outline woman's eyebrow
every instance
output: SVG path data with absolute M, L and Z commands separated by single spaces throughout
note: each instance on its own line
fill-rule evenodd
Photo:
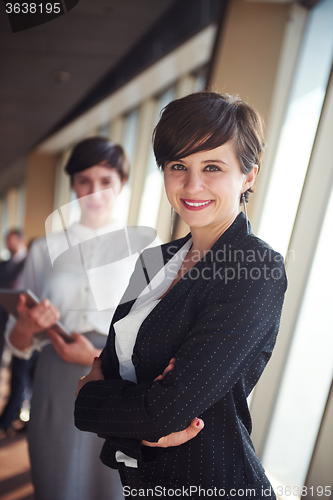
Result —
M 201 162 L 203 163 L 221 163 L 225 165 L 230 166 L 225 161 L 218 159 L 211 159 L 207 160 Z
M 77 178 L 84 178 L 89 179 L 91 178 L 87 175 L 79 173 L 76 173 Z M 112 177 L 112 173 L 108 174 L 106 174 L 100 177 L 102 179 L 108 179 Z

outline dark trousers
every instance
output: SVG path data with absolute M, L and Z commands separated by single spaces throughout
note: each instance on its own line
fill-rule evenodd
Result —
M 4 348 L 5 344 L 4 334 L 6 325 L 8 318 L 8 313 L 0 304 L 0 364 L 1 366 L 1 362 Z
M 31 358 L 27 360 L 21 359 L 15 356 L 12 357 L 11 378 L 11 385 L 10 396 L 1 416 L 0 417 L 0 428 L 7 430 L 15 419 L 19 418 L 21 407 L 23 402 L 26 389 L 30 388 L 32 379 L 34 366 L 39 353 L 35 351 Z

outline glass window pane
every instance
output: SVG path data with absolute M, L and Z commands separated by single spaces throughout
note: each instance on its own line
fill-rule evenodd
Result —
M 136 150 L 137 136 L 138 120 L 139 112 L 137 108 L 126 117 L 124 136 L 123 142 L 122 144 L 129 159 L 131 167 L 130 175 L 128 181 L 124 186 L 117 200 L 117 205 L 115 211 L 116 217 L 120 219 L 126 225 L 129 208 L 131 195 L 133 172 Z
M 2 237 L 1 258 L 2 260 L 6 260 L 10 258 L 10 254 L 5 244 L 5 236 L 8 230 L 9 230 L 8 226 L 7 215 L 7 208 L 6 199 L 5 197 L 0 200 L 1 206 L 1 227 Z
M 147 169 L 147 174 L 139 212 L 138 224 L 151 227 L 156 229 L 160 201 L 163 188 L 163 177 L 156 164 L 152 147 L 151 146 Z M 155 124 L 159 120 L 161 111 L 170 101 L 174 99 L 174 89 L 172 88 L 165 92 L 159 99 L 157 103 Z
M 109 123 L 106 123 L 98 127 L 98 134 L 99 136 L 108 137 L 109 129 Z
M 332 63 L 333 53 L 333 0 L 324 0 L 315 7 L 310 13 L 306 31 L 292 90 L 289 104 L 278 147 L 266 200 L 262 213 L 258 234 L 263 239 L 267 241 L 277 250 L 285 255 L 287 250 L 312 148 L 319 120 Z
M 307 472 L 333 376 L 333 343 L 331 310 L 332 306 L 332 295 L 333 269 L 329 262 L 328 252 L 333 248 L 333 234 L 332 230 L 333 210 L 333 191 L 332 191 L 314 260 L 288 358 L 263 458 L 263 463 L 268 473 L 274 477 L 279 485 L 301 487 L 304 482 Z

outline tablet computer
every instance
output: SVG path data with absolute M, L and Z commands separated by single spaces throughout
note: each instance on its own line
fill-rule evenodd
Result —
M 32 307 L 41 301 L 37 297 L 30 289 L 24 290 L 0 289 L 0 304 L 11 314 L 18 319 L 17 306 L 20 294 L 24 294 L 27 299 L 26 303 L 27 307 Z M 72 340 L 69 334 L 66 330 L 64 326 L 58 321 L 52 328 L 57 333 L 67 342 L 71 342 Z M 47 338 L 46 334 L 42 331 L 41 334 L 37 334 L 38 337 L 45 336 L 43 337 Z

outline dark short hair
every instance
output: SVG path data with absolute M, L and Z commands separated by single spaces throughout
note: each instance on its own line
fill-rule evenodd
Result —
M 166 162 L 179 160 L 197 152 L 214 149 L 231 140 L 233 142 L 242 173 L 249 174 L 255 165 L 260 167 L 265 146 L 263 134 L 263 123 L 259 115 L 253 108 L 238 97 L 210 92 L 197 92 L 171 102 L 164 108 L 160 120 L 155 128 L 153 135 L 154 152 L 157 164 L 162 171 Z M 250 187 L 245 193 L 246 202 L 252 189 Z
M 21 229 L 17 228 L 13 228 L 8 231 L 5 236 L 6 236 L 6 238 L 12 235 L 14 235 L 20 238 L 22 238 L 24 237 L 23 232 Z
M 105 137 L 92 137 L 79 142 L 73 149 L 65 167 L 65 171 L 70 175 L 71 183 L 73 183 L 74 174 L 78 173 L 95 165 L 102 165 L 107 167 L 116 169 L 119 174 L 122 181 L 126 181 L 129 177 L 130 165 L 124 150 L 121 145 L 116 145 L 111 142 Z

